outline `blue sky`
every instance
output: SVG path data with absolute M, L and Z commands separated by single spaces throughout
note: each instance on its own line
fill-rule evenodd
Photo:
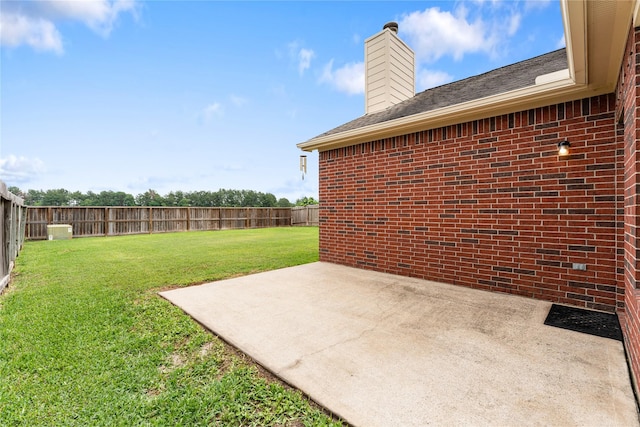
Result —
M 378 1 L 262 2 L 97 0 L 93 1 L 30 1 L 0 0 L 0 179 L 9 186 L 40 190 L 63 188 L 72 191 L 122 191 L 136 195 L 152 188 L 162 194 L 172 191 L 215 191 L 221 188 L 267 192 L 293 201 L 303 196 L 318 196 L 318 152 L 308 154 L 308 174 L 302 180 L 297 144 L 364 114 L 363 40 L 379 32 L 387 21 L 399 22 L 399 35 L 416 53 L 417 92 L 565 47 L 559 1 Z

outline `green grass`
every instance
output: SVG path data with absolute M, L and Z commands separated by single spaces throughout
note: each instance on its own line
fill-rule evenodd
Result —
M 158 290 L 317 261 L 318 257 L 318 228 L 276 228 L 270 229 L 183 233 L 33 242 L 27 242 L 17 260 L 12 286 L 0 299 L 0 425 L 244 425 L 340 425 L 314 406 L 299 393 L 260 373 L 259 369 L 157 294 Z

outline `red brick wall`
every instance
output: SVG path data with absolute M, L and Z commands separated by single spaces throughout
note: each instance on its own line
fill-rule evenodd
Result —
M 639 261 L 640 255 L 640 185 L 640 157 L 638 151 L 638 141 L 640 126 L 640 115 L 638 109 L 640 94 L 638 70 L 640 63 L 640 57 L 636 56 L 640 46 L 640 29 L 631 30 L 621 70 L 617 93 L 618 97 L 617 116 L 622 118 L 624 130 L 624 223 L 624 266 L 625 304 L 622 319 L 622 323 L 626 347 L 636 384 L 640 384 L 640 293 L 639 289 L 640 283 Z
M 400 136 L 320 153 L 320 260 L 479 288 L 505 292 L 612 312 L 624 305 L 622 261 L 623 230 L 622 193 L 622 137 L 616 134 L 615 95 L 611 94 Z M 567 138 L 571 143 L 571 154 L 565 157 L 557 156 L 557 143 Z M 586 271 L 572 270 L 572 263 L 586 264 Z

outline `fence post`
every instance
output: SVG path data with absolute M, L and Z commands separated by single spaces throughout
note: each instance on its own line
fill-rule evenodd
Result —
M 103 235 L 106 237 L 108 234 L 108 229 L 109 231 L 108 224 L 108 207 L 106 207 L 105 206 L 103 216 L 104 214 L 103 221 Z

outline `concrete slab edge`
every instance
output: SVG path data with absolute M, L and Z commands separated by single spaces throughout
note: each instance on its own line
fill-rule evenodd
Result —
M 195 322 L 215 336 L 218 339 L 238 352 L 244 355 L 253 363 L 259 366 L 264 371 L 290 388 L 300 393 L 307 399 L 311 401 L 329 415 L 341 422 L 345 427 L 356 427 L 350 423 L 342 416 L 338 413 L 329 409 L 323 404 L 315 398 L 297 387 L 275 372 L 262 363 L 252 355 L 241 350 L 239 346 L 234 342 L 224 338 L 217 332 L 202 323 L 189 313 L 171 301 L 159 292 L 158 295 L 171 304 L 179 308 Z

